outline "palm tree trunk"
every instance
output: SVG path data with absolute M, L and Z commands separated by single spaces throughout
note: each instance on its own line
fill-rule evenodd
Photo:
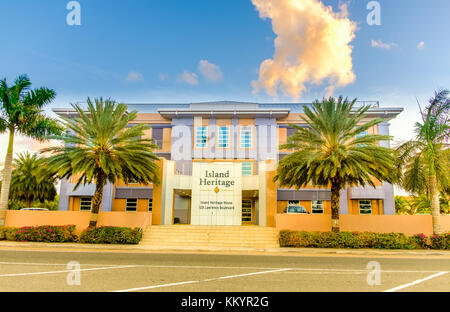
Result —
M 95 228 L 97 224 L 98 216 L 98 215 L 103 197 L 103 190 L 106 180 L 106 178 L 104 174 L 100 174 L 97 176 L 96 183 L 96 189 L 94 194 L 92 207 L 90 221 L 89 227 L 91 227 Z
M 437 180 L 435 175 L 431 175 L 433 176 L 429 176 L 430 192 L 430 202 L 432 218 L 433 229 L 433 233 L 437 235 L 441 234 L 440 215 L 440 211 L 439 192 L 437 186 Z
M 4 225 L 6 217 L 6 213 L 8 206 L 9 193 L 11 178 L 12 167 L 13 153 L 14 129 L 9 129 L 9 140 L 7 152 L 5 160 L 2 178 L 2 183 L 0 199 L 0 226 Z
M 332 231 L 337 233 L 340 232 L 340 222 L 339 218 L 340 202 L 340 192 L 341 188 L 340 184 L 333 182 L 332 181 L 331 190 L 331 202 L 332 222 Z

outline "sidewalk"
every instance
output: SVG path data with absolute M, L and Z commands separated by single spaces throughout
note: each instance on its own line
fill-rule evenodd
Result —
M 390 250 L 368 249 L 337 249 L 315 248 L 253 248 L 231 247 L 182 247 L 155 247 L 135 245 L 116 245 L 94 244 L 66 243 L 49 243 L 27 242 L 0 241 L 0 250 L 25 250 L 48 251 L 95 252 L 118 252 L 141 253 L 220 253 L 247 254 L 269 255 L 276 256 L 358 256 L 388 256 L 411 257 L 419 257 L 438 256 L 450 259 L 450 250 Z

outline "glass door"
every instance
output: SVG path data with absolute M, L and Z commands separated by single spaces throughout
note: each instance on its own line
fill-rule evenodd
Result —
M 242 223 L 247 224 L 251 224 L 253 220 L 252 209 L 252 200 L 243 200 L 242 203 Z

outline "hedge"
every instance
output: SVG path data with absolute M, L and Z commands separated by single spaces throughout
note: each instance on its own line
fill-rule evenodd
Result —
M 44 226 L 30 226 L 18 228 L 4 227 L 0 227 L 0 240 L 5 240 L 25 242 L 76 242 L 78 238 L 77 237 L 74 232 L 75 230 L 75 225 L 55 226 L 46 225 Z
M 280 247 L 293 247 L 316 248 L 351 248 L 355 249 L 364 248 L 391 249 L 450 249 L 450 233 L 428 237 L 423 234 L 418 234 L 409 237 L 402 233 L 382 233 L 360 232 L 341 232 L 337 233 L 331 232 L 314 232 L 298 231 L 280 230 L 279 237 Z
M 98 244 L 138 244 L 142 237 L 142 230 L 139 228 L 115 227 L 111 226 L 103 226 L 96 228 L 89 228 L 85 230 L 81 233 L 80 240 L 81 243 Z
M 0 227 L 0 240 L 7 240 L 11 241 L 15 240 L 14 238 L 14 234 L 17 230 L 17 228 L 11 227 Z

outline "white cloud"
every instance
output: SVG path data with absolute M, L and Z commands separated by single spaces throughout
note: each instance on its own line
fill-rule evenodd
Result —
M 375 48 L 386 49 L 384 50 L 389 50 L 393 47 L 397 47 L 398 45 L 395 43 L 390 43 L 390 44 L 382 42 L 382 40 L 380 40 L 374 41 L 376 40 L 371 40 L 371 46 Z
M 425 43 L 426 42 L 422 41 L 418 44 L 417 49 L 419 49 L 420 50 L 424 48 L 425 47 Z
M 217 83 L 223 80 L 223 75 L 221 71 L 220 67 L 214 64 L 210 63 L 206 60 L 200 60 L 198 68 L 203 77 L 204 77 L 208 80 L 214 83 Z
M 130 71 L 125 79 L 130 82 L 135 82 L 144 81 L 144 78 L 142 74 L 136 71 Z
M 188 72 L 189 71 L 184 70 L 184 72 L 178 76 L 177 81 L 179 82 L 183 82 L 192 85 L 198 85 L 198 78 L 197 74 Z

